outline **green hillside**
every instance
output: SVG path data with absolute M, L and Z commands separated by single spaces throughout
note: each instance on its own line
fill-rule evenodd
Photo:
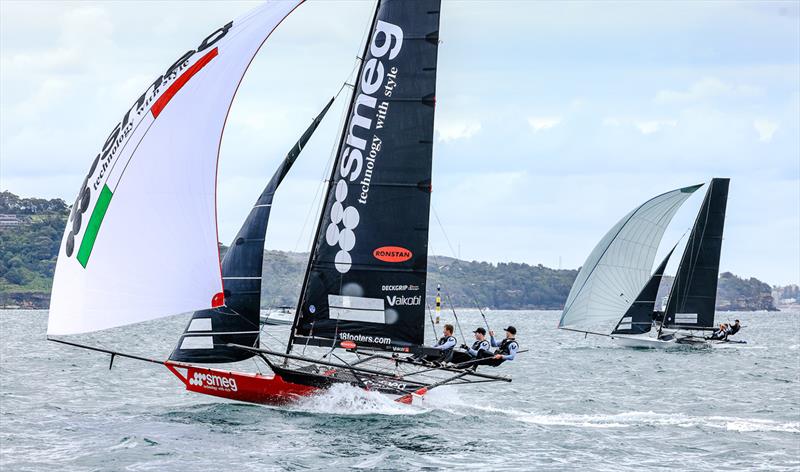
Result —
M 6 190 L 0 194 L 0 306 L 16 306 L 28 308 L 47 308 L 55 264 L 69 209 L 64 200 L 52 199 L 20 198 Z M 428 267 L 428 297 L 433 298 L 437 284 L 442 284 L 444 303 L 460 307 L 487 307 L 495 309 L 562 309 L 577 272 L 576 270 L 557 270 L 538 265 L 519 263 L 493 263 L 461 260 L 442 256 L 430 256 Z M 279 251 L 266 251 L 263 271 L 262 306 L 292 306 L 296 305 L 309 254 Z M 717 304 L 719 309 L 744 310 L 775 309 L 770 292 L 770 286 L 754 278 L 744 279 L 727 272 L 720 275 Z M 662 285 L 662 294 L 669 288 L 667 283 Z

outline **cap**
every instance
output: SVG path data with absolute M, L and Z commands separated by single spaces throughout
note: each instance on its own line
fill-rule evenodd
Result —
M 514 335 L 517 333 L 516 328 L 513 326 L 509 326 L 504 330 Z
M 486 333 L 486 331 L 484 328 L 480 327 L 477 328 L 477 329 L 472 332 L 475 333 L 479 333 L 483 335 L 487 334 Z

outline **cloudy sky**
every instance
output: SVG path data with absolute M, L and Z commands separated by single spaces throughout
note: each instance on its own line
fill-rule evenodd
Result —
M 800 282 L 800 9 L 797 2 L 504 2 L 444 0 L 440 38 L 433 204 L 448 237 L 432 219 L 431 252 L 478 260 L 523 262 L 577 268 L 608 228 L 631 209 L 655 194 L 720 176 L 732 177 L 721 269 L 779 284 Z M 173 2 L 58 3 L 0 2 L 0 189 L 27 196 L 59 197 L 72 201 L 96 151 L 132 101 L 184 51 L 194 47 L 209 32 L 252 7 L 249 3 Z M 219 193 L 221 238 L 228 243 L 279 161 L 311 119 L 350 75 L 372 10 L 371 1 L 309 1 L 284 21 L 257 56 L 236 97 L 223 141 Z M 307 250 L 322 178 L 326 175 L 345 100 L 340 99 L 279 191 L 267 241 L 272 249 Z M 698 192 L 678 215 L 664 243 L 677 241 L 691 224 L 702 196 Z

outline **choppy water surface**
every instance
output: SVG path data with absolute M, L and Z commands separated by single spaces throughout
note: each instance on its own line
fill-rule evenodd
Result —
M 556 330 L 557 312 L 490 312 L 489 323 L 498 330 L 510 322 L 518 327 L 521 347 L 530 351 L 494 371 L 512 374 L 515 382 L 433 391 L 427 408 L 404 406 L 351 387 L 341 387 L 292 407 L 277 408 L 231 402 L 190 393 L 162 366 L 118 358 L 109 372 L 108 356 L 44 341 L 46 311 L 1 311 L 0 470 L 17 470 L 305 470 L 351 468 L 397 470 L 464 468 L 471 470 L 558 470 L 562 469 L 637 470 L 642 468 L 799 470 L 800 462 L 800 313 L 736 313 L 745 326 L 738 337 L 751 341 L 747 348 L 685 351 L 643 351 L 615 347 L 603 338 L 593 338 Z M 185 324 L 184 316 L 119 330 L 91 340 L 159 358 L 167 355 Z M 480 317 L 472 311 L 459 316 L 464 329 L 480 325 Z M 255 370 L 255 363 L 244 362 L 241 369 Z

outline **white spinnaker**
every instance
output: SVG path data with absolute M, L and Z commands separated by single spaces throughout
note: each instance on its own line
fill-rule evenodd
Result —
M 680 206 L 700 185 L 669 191 L 651 199 L 629 213 L 610 229 L 593 250 L 582 267 L 570 292 L 558 327 L 603 333 L 610 333 L 649 279 L 657 250 L 665 230 Z
M 253 57 L 271 32 L 302 0 L 266 3 L 215 31 L 196 47 L 193 54 L 185 54 L 162 78 L 158 87 L 151 86 L 120 122 L 104 145 L 82 186 L 62 242 L 55 271 L 49 316 L 48 335 L 66 335 L 100 330 L 211 307 L 221 303 L 222 284 L 219 261 L 216 214 L 216 175 L 218 152 L 226 117 L 239 83 Z

